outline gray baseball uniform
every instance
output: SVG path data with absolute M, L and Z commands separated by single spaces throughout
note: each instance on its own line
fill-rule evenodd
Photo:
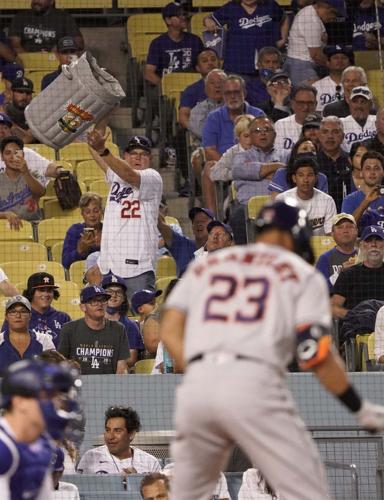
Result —
M 213 489 L 220 470 L 226 466 L 232 444 L 238 444 L 284 500 L 329 500 L 325 475 L 318 452 L 299 415 L 285 381 L 285 369 L 295 353 L 297 329 L 305 325 L 318 324 L 330 329 L 331 318 L 327 288 L 323 277 L 313 268 L 296 255 L 276 246 L 259 243 L 253 245 L 231 248 L 216 253 L 204 260 L 193 263 L 167 300 L 167 308 L 182 310 L 186 315 L 184 354 L 188 366 L 183 382 L 177 392 L 176 424 L 177 434 L 172 450 L 176 465 L 171 497 L 174 500 L 206 500 Z

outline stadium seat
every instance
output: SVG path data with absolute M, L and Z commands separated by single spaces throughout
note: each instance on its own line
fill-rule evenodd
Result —
M 0 219 L 0 242 L 11 241 L 33 241 L 33 229 L 31 223 L 23 221 L 23 226 L 18 230 L 11 229 L 8 221 L 4 219 Z
M 361 334 L 356 336 L 357 362 L 357 371 L 367 371 L 368 363 L 374 364 L 375 362 L 374 348 L 375 340 L 375 333 L 370 333 L 366 334 Z
M 378 70 L 380 67 L 380 56 L 378 51 L 372 50 L 366 50 L 364 51 L 354 51 L 355 65 L 363 67 L 365 71 L 374 70 Z
M 171 281 L 177 278 L 176 274 L 175 276 L 170 276 L 157 279 L 155 285 L 156 289 L 158 290 L 162 290 L 163 292 L 164 293 L 157 298 L 157 302 L 160 306 L 164 301 L 164 294 L 168 286 Z
M 84 288 L 84 280 L 83 282 L 85 271 L 85 267 L 86 261 L 84 260 L 80 260 L 82 261 L 76 261 L 72 263 L 69 269 L 69 274 L 70 280 L 76 283 L 80 288 Z
M 120 8 L 151 8 L 149 9 L 156 8 L 161 8 L 165 6 L 164 0 L 117 0 L 117 7 Z
M 85 160 L 93 159 L 89 151 L 87 143 L 78 143 L 72 143 L 65 146 L 60 150 L 60 159 L 65 160 L 71 162 L 73 166 L 78 162 Z M 106 146 L 111 152 L 113 154 L 119 156 L 119 149 L 117 145 L 113 143 L 107 143 Z
M 165 221 L 167 225 L 173 224 L 177 225 L 181 227 L 179 220 L 175 217 L 171 216 L 165 216 Z
M 129 16 L 127 22 L 127 34 L 129 42 L 135 35 L 143 34 L 152 34 L 154 37 L 163 33 L 166 31 L 166 26 L 161 14 L 159 13 L 150 13 L 148 14 L 137 14 Z
M 103 171 L 99 165 L 93 160 L 85 160 L 77 163 L 75 171 L 76 177 L 79 182 L 84 182 L 88 187 L 93 181 L 100 180 L 105 180 L 105 175 Z
M 7 275 L 11 282 L 20 282 L 24 280 L 26 281 L 31 274 L 38 272 L 47 272 L 53 275 L 57 280 L 65 280 L 65 271 L 63 266 L 59 263 L 46 260 L 42 261 L 32 261 L 28 260 L 23 262 L 17 261 L 10 261 L 2 264 L 2 268 Z
M 151 374 L 153 368 L 155 363 L 155 359 L 145 359 L 143 360 L 137 361 L 134 366 L 135 375 L 136 374 Z
M 55 150 L 52 148 L 46 145 L 42 144 L 29 144 L 25 146 L 33 150 L 45 158 L 52 161 L 55 161 Z
M 176 276 L 176 264 L 174 258 L 169 256 L 162 256 L 158 258 L 156 265 L 156 279 L 158 279 L 172 276 Z
M 194 8 L 197 7 L 220 7 L 226 3 L 227 3 L 227 0 L 192 0 L 192 5 Z
M 27 260 L 32 261 L 43 261 L 47 259 L 47 248 L 43 245 L 39 243 L 33 242 L 7 242 L 7 243 L 0 245 L 0 263 L 14 261 L 19 261 L 20 265 L 23 261 Z
M 320 255 L 326 251 L 331 249 L 335 246 L 335 242 L 331 236 L 312 236 L 311 241 L 312 248 L 315 256 L 315 260 L 317 261 Z
M 255 219 L 258 214 L 260 210 L 266 202 L 270 200 L 270 196 L 268 195 L 264 195 L 266 196 L 255 196 L 250 198 L 247 205 L 247 218 L 251 220 L 251 219 Z
M 151 34 L 139 34 L 129 39 L 129 45 L 130 43 L 132 57 L 134 57 L 138 62 L 142 62 L 146 61 L 150 44 L 155 37 L 155 35 Z
M 34 96 L 38 95 L 41 91 L 41 82 L 42 78 L 50 71 L 45 70 L 43 71 L 25 71 L 25 77 L 31 80 L 33 83 Z
M 56 0 L 55 4 L 56 8 L 61 9 L 96 9 L 113 8 L 113 0 Z
M 54 200 L 47 200 L 44 205 L 44 215 L 45 219 L 54 218 L 77 216 L 81 217 L 81 211 L 78 207 L 71 209 L 65 209 L 67 210 L 62 209 L 60 205 L 58 200 L 52 199 Z
M 99 194 L 101 196 L 107 196 L 109 192 L 110 188 L 110 186 L 105 180 L 101 179 L 100 180 L 96 180 L 90 183 L 89 186 L 89 191 L 92 192 Z
M 62 253 L 64 242 L 62 241 L 58 241 L 51 246 L 50 251 L 51 259 L 52 261 L 61 263 L 62 261 Z
M 374 96 L 375 101 L 377 106 L 380 107 L 384 105 L 384 94 L 383 75 L 380 70 L 368 70 L 367 75 L 368 85 Z
M 59 293 L 60 291 L 60 297 L 54 303 L 54 307 L 59 310 L 66 312 L 70 316 L 72 320 L 77 319 L 83 317 L 83 313 L 79 307 L 80 301 L 80 289 L 77 283 L 70 281 L 56 281 L 55 279 L 55 283 L 60 286 Z
M 45 74 L 57 70 L 59 63 L 53 52 L 23 52 L 18 54 L 18 56 L 22 62 L 23 66 L 27 72 L 36 71 L 41 71 Z M 19 0 L 10 0 L 10 3 L 13 3 L 15 5 L 21 1 Z M 28 2 L 28 10 L 30 7 L 30 1 Z M 12 8 L 21 8 L 16 6 Z M 40 90 L 40 86 L 39 84 L 38 90 Z
M 174 99 L 175 109 L 178 109 L 180 100 L 180 94 L 188 85 L 192 84 L 201 79 L 201 75 L 198 73 L 189 72 L 183 73 L 184 72 L 176 73 L 170 73 L 166 75 L 162 78 L 161 86 L 162 90 L 162 94 L 170 99 Z
M 82 216 L 72 216 L 70 217 L 66 217 L 47 219 L 41 221 L 38 226 L 38 241 L 42 244 L 49 248 L 59 241 L 64 241 L 68 229 L 72 224 L 83 222 Z
M 45 214 L 45 206 L 47 202 L 53 200 L 57 200 L 57 197 L 56 192 L 54 188 L 54 181 L 50 181 L 47 186 L 45 195 L 39 198 L 39 206 L 44 212 Z M 79 182 L 79 188 L 80 186 L 81 193 L 85 193 L 87 191 L 87 187 L 85 183 L 83 182 Z

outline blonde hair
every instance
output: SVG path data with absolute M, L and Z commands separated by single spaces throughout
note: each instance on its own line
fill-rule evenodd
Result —
M 241 115 L 236 118 L 235 123 L 234 132 L 235 138 L 239 138 L 241 134 L 248 130 L 249 127 L 251 123 L 254 119 L 254 116 L 247 114 L 243 115 Z

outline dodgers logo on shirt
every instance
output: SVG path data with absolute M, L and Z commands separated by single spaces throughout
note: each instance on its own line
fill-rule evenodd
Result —
M 292 148 L 293 144 L 293 140 L 291 138 L 285 137 L 283 141 L 283 148 L 288 150 Z
M 335 101 L 336 100 L 336 96 L 328 93 L 322 93 L 319 99 L 321 104 L 324 106 L 327 104 L 328 104 Z
M 112 186 L 109 198 L 109 201 L 114 201 L 121 204 L 121 200 L 128 197 L 132 192 L 133 194 L 133 189 L 130 187 L 122 187 L 119 182 L 114 182 Z
M 255 26 L 260 27 L 264 24 L 272 21 L 272 19 L 270 15 L 266 15 L 262 16 L 257 16 L 251 19 L 245 18 L 240 18 L 239 21 L 239 27 L 242 29 L 247 29 L 251 28 Z
M 345 140 L 347 144 L 351 144 L 355 142 L 360 141 L 364 139 L 372 138 L 376 135 L 375 131 L 366 130 L 366 131 L 358 133 L 353 132 L 349 132 L 345 134 Z

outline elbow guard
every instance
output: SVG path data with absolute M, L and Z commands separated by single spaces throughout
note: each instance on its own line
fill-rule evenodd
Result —
M 298 363 L 301 369 L 307 370 L 323 362 L 327 357 L 331 347 L 332 339 L 328 329 L 326 327 L 319 325 L 305 325 L 297 330 L 297 336 L 296 355 Z

